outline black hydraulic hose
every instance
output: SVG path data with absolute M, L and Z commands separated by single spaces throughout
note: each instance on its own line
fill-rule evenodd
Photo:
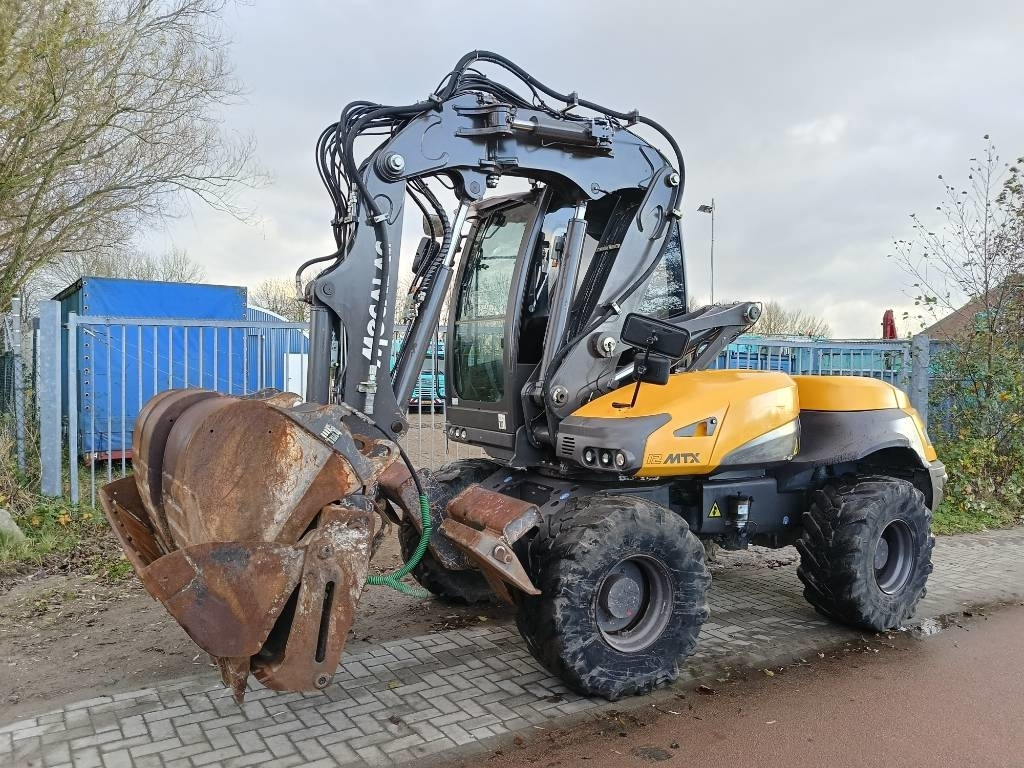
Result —
M 626 113 L 613 110 L 591 101 L 579 98 L 574 94 L 562 94 L 545 85 L 506 57 L 490 51 L 478 50 L 466 54 L 458 62 L 442 92 L 437 94 L 443 101 L 449 98 L 458 86 L 459 76 L 475 61 L 482 60 L 502 66 L 528 85 L 555 99 L 570 105 L 577 105 L 606 115 L 621 120 L 646 124 L 662 135 L 671 146 L 679 165 L 680 182 L 673 198 L 673 209 L 678 208 L 685 177 L 685 167 L 681 150 L 672 135 L 660 124 L 635 112 Z
M 313 258 L 308 260 L 300 265 L 296 271 L 295 278 L 297 291 L 300 291 L 302 286 L 301 279 L 302 273 L 309 267 L 315 264 L 323 262 L 332 259 L 338 259 L 342 254 L 342 249 L 340 249 L 328 255 Z
M 420 195 L 410 186 L 408 191 L 410 197 L 422 213 L 430 228 L 430 234 L 431 238 L 436 238 L 435 225 L 427 209 L 426 205 L 420 197 Z
M 448 218 L 447 213 L 433 191 L 422 179 L 418 179 L 413 182 L 418 190 L 427 198 L 446 231 L 450 228 L 451 224 Z
M 418 191 L 426 198 L 434 210 L 440 221 L 443 229 L 441 246 L 438 252 L 442 257 L 447 253 L 450 242 L 454 235 L 452 231 L 452 223 L 449 219 L 447 213 L 434 193 L 426 183 L 422 180 L 416 180 L 413 183 Z M 433 225 L 430 230 L 433 232 Z
M 673 190 L 669 216 L 677 215 L 685 181 L 685 167 L 681 149 L 672 135 L 660 124 L 635 112 L 620 112 L 571 94 L 562 94 L 547 86 L 505 57 L 493 52 L 477 50 L 464 55 L 449 74 L 441 81 L 435 94 L 429 100 L 406 106 L 385 107 L 364 101 L 353 102 L 345 107 L 338 122 L 326 130 L 318 144 L 321 162 L 326 166 L 329 153 L 332 174 L 322 171 L 331 181 L 324 184 L 334 199 L 339 219 L 347 218 L 348 210 L 338 177 L 354 183 L 361 199 L 365 202 L 369 220 L 379 238 L 382 253 L 381 284 L 387 292 L 390 275 L 390 239 L 379 209 L 369 193 L 362 175 L 353 158 L 354 139 L 371 128 L 390 125 L 393 130 L 405 120 L 432 109 L 439 109 L 443 103 L 465 87 L 489 91 L 516 105 L 529 106 L 526 100 L 507 87 L 469 68 L 474 61 L 482 61 L 496 64 L 514 75 L 530 88 L 539 108 L 563 119 L 579 119 L 551 109 L 539 96 L 538 91 L 571 107 L 578 106 L 630 124 L 640 123 L 651 127 L 667 141 L 676 157 L 680 181 Z M 607 304 L 601 315 L 559 349 L 553 358 L 550 370 L 557 370 L 570 350 L 617 311 L 616 305 L 630 296 L 643 285 L 663 258 L 670 238 L 666 235 L 657 257 L 646 270 L 612 301 Z M 417 188 L 439 212 L 445 225 L 445 242 L 450 237 L 447 219 L 429 188 L 425 184 Z M 310 264 L 336 257 L 344 252 L 344 243 L 340 241 L 338 253 L 307 262 L 299 271 Z M 383 324 L 383 313 L 377 313 L 373 334 L 379 337 Z M 423 202 L 413 195 L 414 201 L 425 214 Z M 333 130 L 334 140 L 330 147 L 326 138 Z M 342 168 L 335 166 L 335 159 L 340 159 Z M 335 238 L 342 240 L 340 231 Z
M 674 190 L 669 215 L 679 210 L 685 182 L 685 164 L 681 149 L 672 134 L 657 122 L 636 112 L 620 112 L 585 99 L 581 99 L 575 94 L 562 94 L 541 82 L 506 57 L 491 51 L 477 50 L 464 55 L 447 78 L 447 83 L 437 95 L 443 100 L 448 99 L 458 88 L 461 76 L 474 61 L 483 61 L 493 63 L 505 68 L 530 87 L 571 106 L 577 105 L 619 120 L 648 125 L 663 137 L 671 147 L 678 163 L 679 181 Z M 631 296 L 651 275 L 663 258 L 668 242 L 667 236 L 658 255 L 647 270 L 613 300 L 617 304 Z M 607 313 L 602 322 L 611 314 Z M 590 326 L 596 327 L 599 323 Z
M 389 291 L 390 266 L 391 256 L 388 229 L 385 222 L 378 220 L 381 214 L 353 160 L 352 153 L 355 138 L 369 121 L 389 117 L 411 117 L 434 107 L 434 102 L 426 101 L 402 107 L 383 107 L 371 110 L 355 121 L 344 137 L 343 160 L 349 177 L 356 185 L 360 195 L 366 205 L 370 220 L 380 241 L 381 261 L 381 289 L 386 297 Z M 384 321 L 384 312 L 375 312 L 373 339 L 380 337 Z M 380 354 L 379 347 L 377 351 L 378 363 Z

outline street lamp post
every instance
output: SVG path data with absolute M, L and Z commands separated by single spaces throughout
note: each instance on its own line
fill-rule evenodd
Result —
M 698 212 L 711 214 L 711 234 L 710 257 L 710 282 L 711 304 L 714 304 L 714 217 L 715 207 L 714 198 L 712 198 L 710 204 L 703 204 L 698 207 Z

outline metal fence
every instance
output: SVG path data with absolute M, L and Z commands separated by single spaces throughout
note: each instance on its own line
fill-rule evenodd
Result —
M 26 379 L 4 372 L 23 369 L 10 361 L 15 355 L 13 318 L 5 323 L 3 354 L 0 358 L 0 413 L 13 430 L 20 412 L 23 444 L 25 418 L 39 417 L 42 492 L 52 495 L 69 494 L 74 502 L 95 503 L 98 486 L 129 470 L 132 428 L 138 412 L 153 395 L 174 387 L 202 387 L 241 396 L 269 386 L 304 394 L 308 343 L 305 324 L 284 322 L 220 321 L 61 315 L 57 302 L 41 302 L 37 351 L 31 373 L 37 395 L 35 408 L 17 407 L 19 391 L 23 399 Z M 827 341 L 743 335 L 719 356 L 713 367 L 782 371 L 789 374 L 868 376 L 895 384 L 908 392 L 914 405 L 926 416 L 928 384 L 928 339 Z M 418 466 L 435 466 L 449 459 L 480 455 L 479 449 L 447 441 L 445 426 L 445 338 L 440 330 L 430 348 L 409 403 L 411 425 L 402 443 Z
M 133 423 L 146 401 L 167 389 L 197 387 L 232 395 L 246 395 L 270 386 L 304 395 L 305 367 L 308 345 L 304 323 L 105 317 L 80 317 L 71 312 L 63 328 L 65 384 L 61 400 L 65 423 L 71 500 L 80 501 L 80 470 L 83 463 L 89 479 L 88 500 L 95 505 L 98 476 L 108 482 L 128 469 Z
M 742 335 L 721 354 L 712 367 L 720 369 L 745 369 L 778 371 L 793 375 L 838 375 L 871 377 L 891 383 L 905 390 L 910 390 L 913 352 L 911 340 L 880 341 L 876 340 L 816 341 L 800 339 Z
M 18 470 L 24 472 L 26 468 L 26 428 L 27 422 L 25 390 L 26 388 L 20 299 L 14 299 L 10 312 L 0 317 L 0 435 L 10 438 L 14 446 L 14 456 Z

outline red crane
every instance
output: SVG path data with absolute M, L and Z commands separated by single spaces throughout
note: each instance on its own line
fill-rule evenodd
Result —
M 897 332 L 893 310 L 888 308 L 883 314 L 882 325 L 882 339 L 897 339 Z

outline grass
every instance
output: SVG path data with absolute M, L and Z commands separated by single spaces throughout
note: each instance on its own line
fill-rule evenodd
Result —
M 974 533 L 986 530 L 1005 528 L 1024 522 L 1023 518 L 1002 510 L 975 509 L 971 510 L 958 510 L 947 504 L 944 504 L 933 514 L 932 532 L 939 535 L 947 535 L 969 533 Z
M 13 515 L 16 522 L 26 535 L 25 540 L 17 542 L 0 537 L 0 578 L 40 569 L 52 570 L 56 572 L 83 572 L 97 575 L 112 581 L 122 580 L 132 572 L 131 565 L 123 556 L 102 513 L 87 506 L 75 506 L 63 500 L 36 497 L 33 503 L 21 512 Z
M 116 542 L 103 513 L 87 504 L 72 505 L 66 498 L 50 498 L 40 495 L 38 441 L 34 423 L 26 436 L 26 471 L 20 471 L 15 461 L 13 428 L 7 417 L 0 417 L 0 508 L 6 509 L 26 536 L 26 540 L 16 542 L 0 534 L 0 580 L 21 573 L 42 569 L 65 573 L 75 571 L 97 575 L 113 581 L 125 578 L 133 571 Z

